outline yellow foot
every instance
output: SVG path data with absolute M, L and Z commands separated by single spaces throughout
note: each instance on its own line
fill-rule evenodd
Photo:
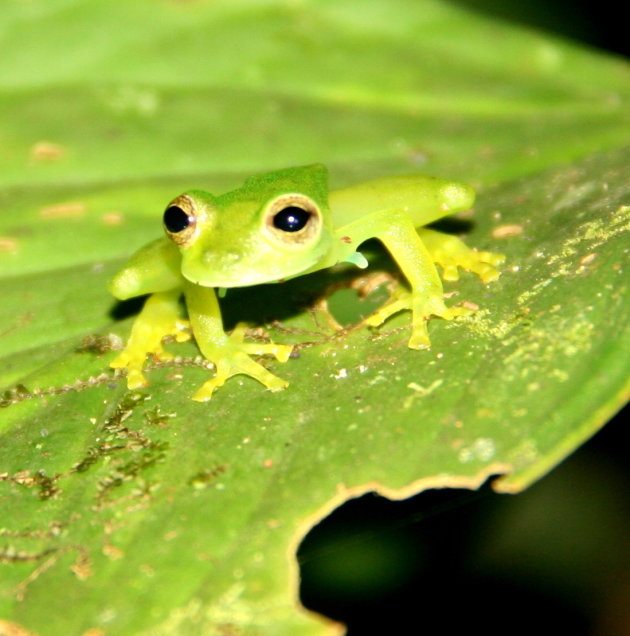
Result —
M 248 354 L 263 355 L 272 355 L 279 361 L 283 363 L 288 360 L 293 350 L 293 346 L 280 344 L 269 342 L 262 343 L 258 342 L 244 342 L 244 338 L 247 327 L 244 323 L 239 323 L 234 329 L 229 336 L 231 341 L 238 344 L 240 350 Z
M 127 385 L 129 389 L 137 389 L 146 387 L 148 383 L 142 371 L 147 355 L 151 355 L 160 361 L 169 361 L 174 356 L 163 348 L 162 341 L 167 336 L 173 337 L 177 342 L 184 342 L 190 339 L 190 323 L 177 315 L 178 309 L 176 299 L 165 293 L 152 295 L 146 302 L 145 306 L 133 325 L 130 337 L 124 350 L 110 363 L 110 367 L 116 369 L 127 369 Z
M 273 355 L 279 362 L 286 362 L 289 358 L 294 346 L 265 342 L 243 342 L 246 329 L 246 324 L 239 323 L 223 344 L 206 348 L 204 355 L 216 366 L 216 374 L 214 378 L 205 382 L 193 396 L 192 400 L 201 401 L 207 401 L 211 399 L 215 389 L 221 386 L 231 377 L 235 375 L 245 375 L 253 378 L 261 383 L 271 391 L 278 391 L 288 387 L 288 382 L 274 375 L 263 366 L 250 358 L 250 354 L 259 355 Z
M 110 368 L 117 369 L 127 369 L 127 387 L 132 390 L 144 388 L 149 384 L 142 372 L 142 368 L 144 364 L 145 357 L 138 358 L 129 354 L 127 349 L 120 354 L 109 364 Z
M 264 367 L 251 359 L 248 355 L 242 352 L 230 353 L 230 358 L 224 358 L 216 363 L 216 376 L 204 383 L 191 398 L 196 401 L 207 401 L 211 399 L 215 389 L 221 387 L 231 376 L 242 374 L 253 378 L 262 383 L 265 387 L 271 391 L 278 391 L 288 387 L 288 382 L 276 376 L 270 372 Z
M 443 271 L 442 278 L 448 281 L 454 281 L 459 279 L 459 268 L 475 273 L 485 284 L 495 280 L 501 275 L 498 266 L 505 261 L 506 256 L 486 251 L 479 251 L 470 248 L 457 237 L 432 230 L 422 229 L 420 235 L 431 255 L 434 262 L 441 266 Z
M 379 326 L 394 314 L 402 310 L 412 310 L 412 333 L 408 345 L 411 349 L 422 349 L 430 347 L 430 340 L 427 327 L 427 322 L 432 315 L 448 320 L 471 314 L 473 310 L 463 307 L 447 307 L 440 296 L 432 296 L 428 298 L 423 298 L 419 295 L 415 296 L 408 291 L 400 289 L 394 293 L 393 300 L 377 310 L 363 321 L 369 326 Z

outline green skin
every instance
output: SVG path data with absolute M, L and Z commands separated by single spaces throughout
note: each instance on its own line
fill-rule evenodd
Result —
M 287 362 L 293 346 L 271 343 L 244 342 L 244 325 L 239 325 L 230 335 L 225 333 L 215 289 L 246 286 L 283 281 L 346 261 L 365 268 L 368 261 L 356 250 L 366 239 L 377 238 L 385 245 L 407 279 L 411 290 L 398 292 L 392 300 L 364 321 L 366 325 L 378 326 L 394 313 L 404 309 L 412 310 L 412 329 L 409 347 L 418 349 L 430 346 L 426 320 L 433 315 L 449 320 L 471 311 L 460 307 L 446 308 L 441 282 L 434 263 L 441 264 L 445 280 L 457 280 L 459 267 L 475 273 L 486 283 L 500 276 L 496 268 L 504 258 L 500 255 L 472 250 L 457 238 L 421 227 L 452 213 L 469 208 L 475 200 L 471 186 L 422 175 L 385 177 L 329 193 L 327 169 L 317 164 L 272 172 L 248 179 L 242 187 L 218 197 L 198 190 L 186 192 L 168 205 L 186 219 L 187 227 L 165 223 L 166 235 L 139 250 L 109 284 L 110 292 L 120 300 L 151 293 L 134 325 L 127 347 L 109 366 L 128 369 L 127 386 L 133 390 L 147 385 L 142 369 L 148 353 L 163 361 L 173 357 L 162 348 L 162 339 L 169 334 L 181 342 L 189 339 L 191 330 L 203 355 L 216 366 L 216 374 L 197 391 L 192 399 L 205 402 L 230 377 L 241 373 L 254 378 L 272 391 L 284 389 L 288 384 L 249 357 L 253 354 L 271 354 L 281 362 Z M 303 229 L 289 231 L 275 224 L 276 215 L 287 207 L 305 209 L 307 221 Z M 184 293 L 189 320 L 180 317 L 179 298 Z

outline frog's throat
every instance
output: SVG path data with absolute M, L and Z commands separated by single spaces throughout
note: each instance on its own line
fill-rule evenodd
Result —
M 262 272 L 252 268 L 230 272 L 230 276 L 220 275 L 213 275 L 206 272 L 197 272 L 194 268 L 188 269 L 183 266 L 181 272 L 184 278 L 191 283 L 204 287 L 215 288 L 226 288 L 247 287 L 260 284 L 275 283 L 282 282 L 288 279 L 304 274 L 308 268 L 302 266 L 289 269 L 283 269 L 282 271 L 270 272 Z

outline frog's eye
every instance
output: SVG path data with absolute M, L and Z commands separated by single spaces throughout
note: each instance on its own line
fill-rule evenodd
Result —
M 168 207 L 164 214 L 164 224 L 168 232 L 173 233 L 179 233 L 188 227 L 194 220 L 191 216 L 184 211 L 181 207 L 174 205 Z
M 285 194 L 273 200 L 267 207 L 265 216 L 268 233 L 276 240 L 287 246 L 300 246 L 309 243 L 319 235 L 322 223 L 320 210 L 313 200 L 302 194 Z
M 190 198 L 185 195 L 183 195 L 170 202 L 163 215 L 163 223 L 165 231 L 171 240 L 181 247 L 185 247 L 189 245 L 195 237 L 197 232 L 196 217 L 193 204 Z

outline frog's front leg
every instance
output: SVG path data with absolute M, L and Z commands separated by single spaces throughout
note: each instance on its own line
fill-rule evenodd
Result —
M 445 304 L 442 284 L 431 256 L 418 234 L 412 222 L 404 211 L 394 210 L 387 210 L 372 215 L 342 228 L 339 233 L 340 240 L 355 247 L 368 238 L 377 238 L 384 244 L 409 282 L 411 291 L 402 290 L 395 293 L 391 301 L 366 319 L 365 323 L 371 326 L 379 325 L 392 315 L 404 309 L 412 309 L 412 332 L 409 342 L 409 348 L 419 349 L 431 346 L 426 323 L 432 314 L 448 320 L 467 314 L 471 311 L 460 307 L 448 308 Z
M 198 345 L 203 355 L 216 366 L 216 376 L 203 384 L 192 398 L 198 401 L 206 401 L 211 399 L 214 390 L 224 384 L 227 379 L 235 375 L 242 374 L 255 378 L 273 392 L 283 389 L 288 385 L 286 381 L 274 375 L 261 365 L 250 358 L 250 354 L 271 354 L 281 362 L 287 362 L 293 346 L 271 343 L 243 342 L 244 326 L 239 325 L 229 337 L 224 331 L 218 302 L 213 288 L 205 287 L 186 282 L 185 289 L 186 303 L 193 332 Z
M 130 337 L 125 348 L 109 365 L 113 368 L 127 368 L 127 386 L 131 389 L 143 388 L 148 384 L 142 372 L 147 354 L 151 354 L 161 361 L 172 359 L 173 356 L 162 347 L 162 341 L 165 336 L 174 336 L 178 342 L 183 342 L 189 339 L 188 322 L 182 318 L 179 303 L 181 288 L 153 294 L 147 299 L 142 310 L 133 325 Z

